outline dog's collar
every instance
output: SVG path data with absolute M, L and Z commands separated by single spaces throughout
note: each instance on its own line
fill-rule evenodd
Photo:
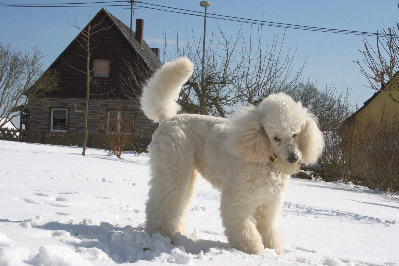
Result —
M 275 155 L 271 155 L 270 154 L 269 159 L 272 163 L 275 163 L 276 159 L 277 161 L 277 156 Z

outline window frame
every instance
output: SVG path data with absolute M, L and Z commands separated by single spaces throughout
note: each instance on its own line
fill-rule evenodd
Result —
M 95 58 L 97 59 L 93 59 L 93 77 L 96 78 L 109 78 L 110 76 L 111 69 L 110 68 L 111 64 L 111 60 L 110 59 L 102 58 Z M 99 74 L 95 72 L 97 66 L 97 70 L 104 70 L 100 68 L 103 67 L 106 66 L 105 71 L 106 69 L 107 74 Z M 102 62 L 104 63 L 100 63 L 100 61 Z M 97 65 L 98 64 L 100 65 Z
M 56 107 L 58 108 L 51 108 L 50 115 L 50 132 L 68 132 L 69 126 L 69 109 L 67 108 L 60 108 Z M 54 129 L 54 111 L 66 111 L 66 122 L 65 129 Z
M 121 133 L 134 134 L 135 126 L 136 112 L 128 110 L 121 110 L 109 109 L 111 110 L 107 110 L 107 133 L 110 134 L 119 134 Z M 131 132 L 127 131 L 127 132 L 121 130 L 121 126 L 120 121 L 123 113 L 127 113 L 131 115 L 132 121 L 131 128 Z M 112 116 L 112 113 L 116 113 L 116 117 L 117 123 L 116 127 L 117 131 L 110 131 L 110 120 Z

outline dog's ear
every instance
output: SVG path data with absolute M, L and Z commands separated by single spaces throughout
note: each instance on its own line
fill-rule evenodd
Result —
M 237 156 L 246 160 L 264 160 L 269 157 L 270 153 L 268 149 L 268 139 L 266 133 L 263 128 L 260 118 L 257 112 L 257 107 L 253 106 L 248 106 L 237 111 L 235 118 L 233 118 L 231 122 L 232 124 L 227 137 L 226 144 L 229 151 Z
M 302 153 L 302 162 L 306 164 L 310 164 L 315 163 L 321 155 L 324 147 L 324 139 L 323 134 L 319 128 L 317 124 L 317 119 L 312 115 L 308 115 L 303 126 L 302 127 L 298 137 L 298 141 L 299 147 Z

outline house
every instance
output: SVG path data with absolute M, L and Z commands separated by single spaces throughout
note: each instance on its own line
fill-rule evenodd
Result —
M 390 119 L 394 119 L 394 117 L 399 115 L 399 104 L 392 100 L 389 95 L 389 92 L 382 89 L 374 93 L 374 94 L 371 98 L 364 102 L 364 105 L 349 117 L 345 120 L 344 124 L 354 126 L 367 123 L 371 120 L 380 120 L 383 115 Z M 395 99 L 399 99 L 399 91 L 392 91 L 392 94 Z
M 26 136 L 29 142 L 29 135 L 36 136 L 40 135 L 42 139 L 59 133 L 65 135 L 77 137 L 80 146 L 85 127 L 83 111 L 85 107 L 87 84 L 87 62 L 93 77 L 90 81 L 90 94 L 88 123 L 89 137 L 88 146 L 99 146 L 94 142 L 101 142 L 100 134 L 110 130 L 108 125 L 104 125 L 112 117 L 118 120 L 124 113 L 131 117 L 132 132 L 136 138 L 149 137 L 156 128 L 154 124 L 144 116 L 139 106 L 138 97 L 141 92 L 141 87 L 145 80 L 158 68 L 163 64 L 159 59 L 159 49 L 149 47 L 143 39 L 144 21 L 140 19 L 136 20 L 136 32 L 132 30 L 106 10 L 102 8 L 75 39 L 68 46 L 50 66 L 48 70 L 54 70 L 58 73 L 59 81 L 57 89 L 47 93 L 42 97 L 29 100 L 28 108 L 21 113 L 21 123 L 26 129 Z M 87 61 L 87 48 L 83 34 L 88 31 L 89 25 L 92 30 L 89 43 L 91 56 Z M 118 126 L 111 129 L 118 131 L 122 127 Z
M 342 144 L 344 155 L 344 161 L 348 168 L 347 170 L 351 175 L 351 180 L 372 188 L 379 188 L 385 191 L 392 190 L 399 185 L 399 103 L 393 101 L 389 95 L 389 91 L 381 89 L 365 102 L 363 106 L 348 118 L 344 121 Z M 399 99 L 399 91 L 392 91 L 392 94 L 395 99 Z

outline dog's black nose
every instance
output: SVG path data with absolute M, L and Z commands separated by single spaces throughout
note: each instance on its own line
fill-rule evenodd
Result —
M 292 154 L 288 157 L 288 162 L 290 163 L 294 163 L 298 161 L 298 157 L 296 155 Z

